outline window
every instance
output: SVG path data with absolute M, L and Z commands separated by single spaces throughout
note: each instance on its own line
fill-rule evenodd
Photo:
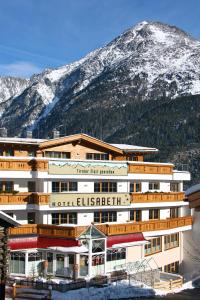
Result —
M 36 220 L 35 219 L 36 215 L 35 212 L 28 212 L 27 215 L 28 224 L 36 224 Z
M 14 156 L 14 150 L 12 149 L 5 149 L 4 154 L 6 156 Z
M 170 191 L 175 192 L 179 192 L 180 190 L 180 185 L 181 184 L 172 182 L 171 184 L 170 182 Z
M 104 252 L 105 248 L 105 240 L 103 239 L 99 240 L 93 240 L 92 243 L 92 253 L 95 253 Z
M 116 222 L 117 220 L 117 212 L 115 211 L 105 211 L 101 212 L 97 211 L 99 212 L 94 212 L 94 222 L 97 223 Z
M 151 220 L 156 219 L 160 219 L 160 210 L 158 209 L 150 209 L 149 212 L 149 219 Z
M 175 261 L 177 262 L 174 262 L 170 264 L 164 266 L 164 272 L 171 273 L 179 273 L 179 261 Z
M 107 252 L 107 261 L 112 261 L 126 259 L 126 249 L 124 248 L 120 248 L 116 249 L 108 249 Z
M 149 255 L 159 252 L 163 251 L 162 250 L 162 237 L 157 237 L 159 238 L 156 238 L 149 240 L 149 243 L 145 245 L 145 256 Z
M 36 151 L 34 150 L 29 150 L 28 152 L 28 156 L 31 157 L 35 157 L 36 155 Z
M 104 182 L 95 182 L 94 185 L 94 192 L 117 192 L 117 182 L 106 182 L 102 181 Z
M 178 208 L 176 207 L 172 208 L 170 208 L 170 218 L 178 218 Z
M 159 190 L 160 187 L 160 183 L 158 182 L 150 182 L 149 185 L 149 190 Z
M 53 253 L 49 252 L 47 252 L 47 256 L 46 256 L 48 263 L 47 272 L 49 273 L 53 273 Z
M 71 153 L 70 152 L 66 152 L 50 151 L 45 151 L 44 156 L 51 158 L 58 158 L 69 159 L 71 157 Z
M 25 274 L 25 253 L 21 252 L 11 252 L 10 255 L 10 263 L 9 265 L 10 269 L 10 273 L 19 274 Z
M 104 254 L 99 254 L 97 255 L 93 255 L 92 258 L 92 266 L 96 266 L 101 265 L 105 263 L 105 259 Z
M 12 181 L 0 181 L 0 192 L 5 192 L 9 193 L 14 191 L 14 182 Z
M 109 160 L 109 154 L 105 153 L 86 153 L 86 159 L 93 160 Z
M 28 192 L 36 192 L 36 182 L 34 181 L 28 181 Z
M 128 156 L 127 159 L 129 161 L 138 161 L 138 156 L 132 155 L 134 156 Z
M 135 221 L 136 222 L 141 221 L 141 210 L 131 210 L 130 213 L 130 221 Z
M 78 187 L 77 182 L 67 181 L 60 182 L 56 181 L 57 182 L 52 182 L 52 193 L 66 192 L 77 191 L 78 191 Z
M 141 192 L 141 183 L 137 182 L 133 182 L 135 183 L 130 183 L 130 190 L 131 194 L 133 192 Z
M 168 235 L 164 237 L 164 250 L 166 250 L 180 246 L 179 245 L 179 233 L 175 233 L 175 234 Z
M 77 224 L 77 213 L 73 212 L 68 212 L 70 213 L 52 213 L 52 223 L 53 225 L 68 224 Z

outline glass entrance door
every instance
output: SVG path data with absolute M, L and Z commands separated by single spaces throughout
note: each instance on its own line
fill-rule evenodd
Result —
M 88 274 L 88 256 L 86 255 L 80 255 L 80 276 L 87 276 Z

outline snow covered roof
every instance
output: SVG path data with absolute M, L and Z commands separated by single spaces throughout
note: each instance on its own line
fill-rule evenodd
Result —
M 141 152 L 158 152 L 158 149 L 157 148 L 153 148 L 140 146 L 125 144 L 109 144 L 120 149 L 126 152 L 136 152 L 134 151 Z
M 194 193 L 200 191 L 200 184 L 195 184 L 197 185 L 194 185 L 189 188 L 185 191 L 186 196 L 190 196 L 189 195 Z
M 86 248 L 86 247 L 82 245 L 83 246 L 67 247 L 48 247 L 48 249 L 49 249 L 60 252 L 65 253 L 79 253 L 88 252 L 88 248 Z
M 0 137 L 0 143 L 13 143 L 22 144 L 20 143 L 27 144 L 34 144 L 38 145 L 42 142 L 46 141 L 46 139 L 41 139 L 27 138 L 11 137 Z

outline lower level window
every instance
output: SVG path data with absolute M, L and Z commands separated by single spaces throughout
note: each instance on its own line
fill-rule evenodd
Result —
M 25 253 L 19 252 L 11 252 L 10 257 L 10 265 L 9 263 L 10 269 L 10 273 L 19 274 L 25 274 Z
M 92 258 L 92 266 L 96 266 L 104 264 L 105 262 L 104 254 L 101 254 L 97 255 L 93 255 Z
M 52 213 L 52 223 L 53 225 L 68 224 L 77 224 L 77 213 L 73 212 L 69 212 L 71 213 Z
M 174 262 L 170 264 L 164 266 L 164 272 L 171 273 L 179 273 L 179 261 L 175 261 L 177 262 Z
M 149 255 L 159 252 L 163 251 L 162 250 L 162 237 L 157 237 L 159 238 L 156 238 L 149 240 L 149 243 L 145 245 L 145 256 Z
M 118 221 L 117 220 L 117 212 L 115 211 L 104 211 L 102 212 L 94 212 L 94 222 L 97 223 L 114 222 Z
M 175 234 L 168 235 L 164 237 L 164 250 L 166 250 L 180 246 L 179 245 L 179 233 L 175 233 Z
M 108 249 L 107 252 L 107 261 L 112 261 L 126 259 L 126 249 L 124 248 L 120 248 L 116 249 Z

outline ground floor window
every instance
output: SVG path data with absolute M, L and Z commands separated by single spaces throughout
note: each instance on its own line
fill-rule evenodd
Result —
M 64 255 L 62 254 L 56 254 L 56 272 L 57 274 L 61 274 L 61 275 L 63 274 L 64 264 Z
M 162 237 L 157 237 L 159 238 L 155 238 L 147 241 L 149 242 L 149 243 L 145 245 L 145 256 L 157 253 L 157 252 L 161 252 L 162 250 Z
M 47 268 L 47 272 L 49 273 L 53 273 L 53 253 L 49 252 L 47 252 L 47 263 L 48 261 Z
M 52 213 L 52 223 L 53 225 L 68 224 L 77 224 L 77 213 L 73 212 L 68 213 L 68 212 L 66 213 Z
M 117 249 L 108 249 L 107 252 L 107 261 L 112 261 L 126 259 L 126 248 L 119 248 Z
M 175 261 L 177 262 L 174 262 L 170 264 L 164 266 L 164 271 L 168 273 L 179 273 L 179 261 Z
M 94 212 L 94 222 L 97 223 L 114 222 L 118 221 L 117 220 L 117 212 L 115 211 L 103 211 L 101 212 L 97 211 L 99 212 Z
M 179 233 L 175 233 L 175 234 L 168 235 L 164 237 L 164 250 L 166 250 L 180 246 L 179 245 Z
M 10 273 L 19 274 L 25 274 L 25 253 L 19 252 L 11 252 L 10 257 Z

